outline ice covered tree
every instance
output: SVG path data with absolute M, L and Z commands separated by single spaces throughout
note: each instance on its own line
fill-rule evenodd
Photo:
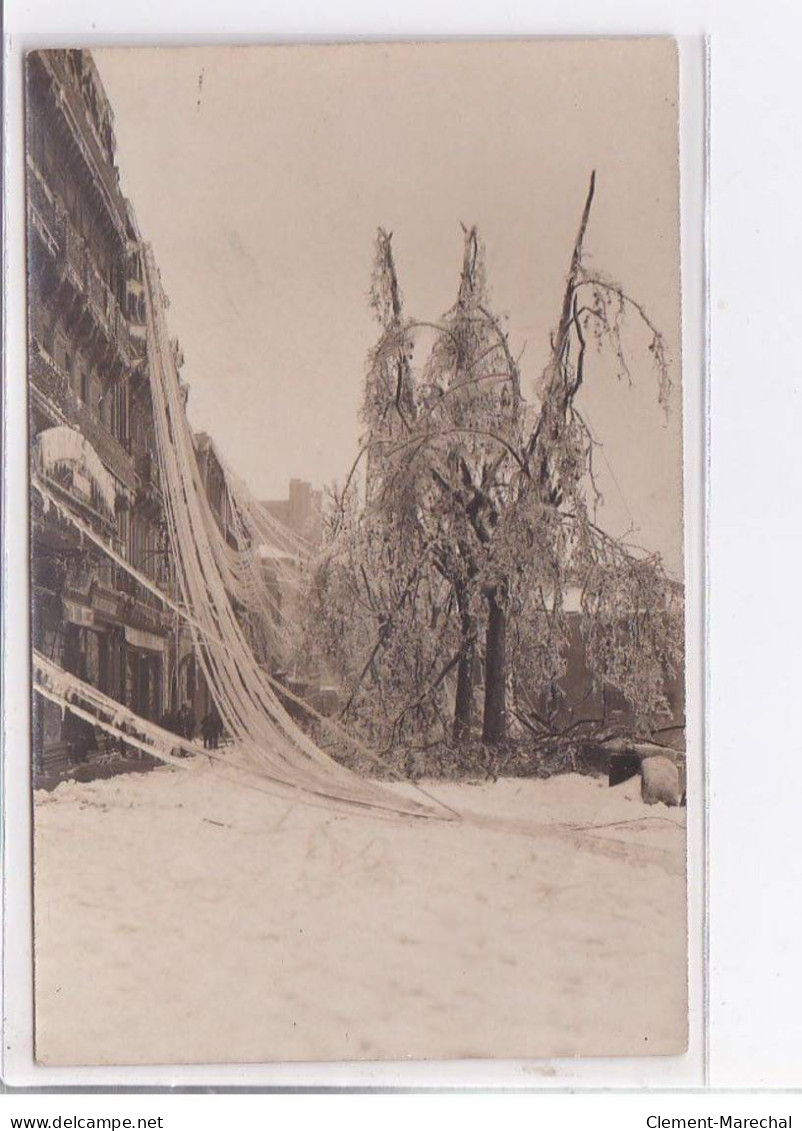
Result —
M 581 591 L 582 627 L 589 666 L 596 681 L 617 687 L 631 704 L 640 729 L 655 725 L 666 706 L 663 687 L 666 674 L 677 671 L 682 650 L 682 605 L 680 588 L 669 578 L 658 555 L 642 553 L 623 539 L 612 538 L 592 518 L 599 497 L 594 474 L 595 440 L 579 408 L 579 395 L 589 376 L 589 343 L 614 357 L 618 379 L 634 380 L 623 336 L 630 314 L 647 329 L 649 366 L 655 380 L 657 400 L 667 409 L 671 385 L 664 341 L 641 304 L 629 296 L 622 286 L 585 267 L 583 248 L 595 190 L 595 173 L 591 180 L 571 258 L 557 326 L 518 472 L 493 553 L 494 568 L 509 581 L 516 636 L 516 663 L 512 681 L 520 697 L 531 702 L 540 690 L 553 686 L 563 667 L 568 634 L 563 601 L 568 585 Z
M 369 301 L 380 328 L 378 341 L 368 355 L 361 414 L 363 430 L 359 457 L 349 473 L 344 491 L 332 499 L 327 548 L 312 578 L 307 607 L 307 642 L 340 674 L 346 694 L 342 716 L 388 752 L 400 746 L 418 747 L 442 740 L 447 723 L 448 657 L 455 647 L 450 593 L 441 573 L 433 565 L 434 548 L 426 525 L 421 523 L 414 483 L 405 478 L 399 452 L 409 450 L 410 439 L 417 435 L 418 408 L 412 365 L 413 327 L 406 319 L 392 252 L 391 236 L 379 229 Z M 364 491 L 358 491 L 360 465 L 364 465 Z
M 329 547 L 318 570 L 308 604 L 321 644 L 335 661 L 347 692 L 344 715 L 385 743 L 470 745 L 477 714 L 478 670 L 482 670 L 482 744 L 492 751 L 505 747 L 510 704 L 527 726 L 548 734 L 550 725 L 534 708 L 543 690 L 553 688 L 564 669 L 569 632 L 564 599 L 569 586 L 581 590 L 582 628 L 588 661 L 596 681 L 619 688 L 631 703 L 639 729 L 649 729 L 664 709 L 663 679 L 679 662 L 682 644 L 681 594 L 656 555 L 644 555 L 596 524 L 595 441 L 580 410 L 580 394 L 589 379 L 600 380 L 591 363 L 600 352 L 613 358 L 618 376 L 632 382 L 643 360 L 625 347 L 625 331 L 634 318 L 649 331 L 648 368 L 655 376 L 657 399 L 666 407 L 671 386 L 664 342 L 642 306 L 619 285 L 587 266 L 583 249 L 596 187 L 592 177 L 572 252 L 549 357 L 531 404 L 522 396 L 521 377 L 504 322 L 491 308 L 482 247 L 476 228 L 466 229 L 456 300 L 440 319 L 429 322 L 406 318 L 388 233 L 378 231 L 370 300 L 381 330 L 368 360 L 363 392 L 361 453 L 332 512 Z M 419 371 L 412 364 L 418 335 L 423 331 L 432 340 L 427 360 Z M 356 467 L 366 468 L 365 491 L 358 500 Z

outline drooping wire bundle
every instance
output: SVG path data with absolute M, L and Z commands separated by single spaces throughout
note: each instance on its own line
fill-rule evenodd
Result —
M 233 546 L 226 538 L 209 501 L 198 464 L 165 320 L 160 285 L 150 249 L 143 252 L 148 335 L 148 355 L 157 447 L 164 500 L 164 511 L 178 584 L 200 666 L 223 723 L 242 757 L 255 769 L 262 769 L 273 779 L 332 800 L 420 815 L 432 811 L 428 805 L 399 796 L 377 783 L 348 770 L 324 753 L 296 723 L 280 699 L 272 678 L 256 658 L 233 604 L 260 614 L 277 650 L 282 644 L 282 618 L 262 572 L 261 559 L 266 545 L 282 552 L 275 554 L 276 569 L 285 569 L 285 581 L 290 584 L 298 578 L 290 563 L 308 553 L 308 547 L 252 500 L 232 476 L 227 476 Z
M 273 516 L 226 466 L 223 521 L 212 508 L 198 462 L 164 314 L 163 293 L 150 248 L 142 250 L 145 286 L 148 369 L 165 518 L 180 599 L 172 597 L 132 564 L 72 506 L 68 491 L 56 490 L 41 467 L 32 469 L 32 486 L 40 496 L 46 511 L 52 508 L 78 532 L 188 624 L 195 654 L 220 717 L 234 744 L 223 756 L 203 751 L 214 772 L 267 793 L 337 809 L 372 810 L 376 815 L 451 818 L 460 816 L 418 786 L 422 801 L 404 796 L 341 765 L 321 750 L 293 719 L 282 700 L 296 703 L 307 717 L 316 717 L 371 760 L 379 761 L 366 747 L 276 681 L 266 665 L 290 656 L 293 625 L 280 596 L 300 584 L 301 572 L 314 548 Z M 39 694 L 133 748 L 180 768 L 191 769 L 196 760 L 176 758 L 176 750 L 200 755 L 199 748 L 135 713 L 35 650 L 33 657 L 33 684 Z M 260 638 L 269 657 L 260 663 L 244 623 Z

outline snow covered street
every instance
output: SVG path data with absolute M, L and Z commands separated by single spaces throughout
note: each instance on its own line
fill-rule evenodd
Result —
M 612 790 L 602 781 L 573 774 L 548 780 L 512 779 L 483 784 L 429 783 L 426 788 L 464 815 L 463 821 L 383 820 L 290 804 L 208 773 L 166 768 L 89 783 L 68 782 L 36 795 L 36 987 L 38 1060 L 51 1064 L 89 1064 L 669 1054 L 684 1050 L 686 1021 L 685 811 L 641 803 L 638 778 Z

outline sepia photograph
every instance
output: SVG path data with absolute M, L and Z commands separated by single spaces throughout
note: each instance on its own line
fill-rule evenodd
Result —
M 686 819 L 701 754 L 686 738 L 678 44 L 668 37 L 313 45 L 61 48 L 29 51 L 24 73 L 30 517 L 35 1058 L 41 1066 L 680 1057 L 689 1045 Z

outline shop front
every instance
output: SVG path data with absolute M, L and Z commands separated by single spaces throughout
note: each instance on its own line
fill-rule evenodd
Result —
M 137 714 L 153 722 L 160 722 L 167 708 L 165 681 L 164 677 L 167 642 L 166 637 L 147 630 L 125 625 L 126 661 L 126 688 L 125 703 Z

